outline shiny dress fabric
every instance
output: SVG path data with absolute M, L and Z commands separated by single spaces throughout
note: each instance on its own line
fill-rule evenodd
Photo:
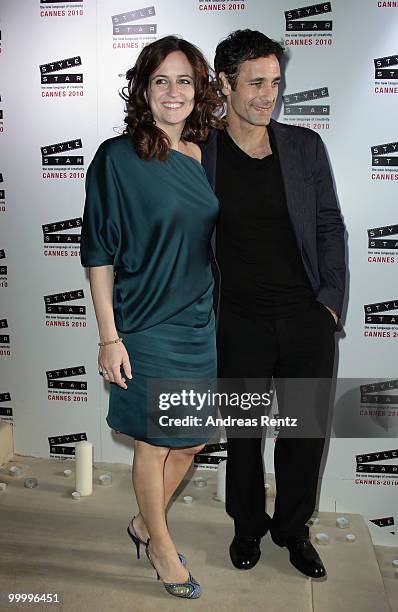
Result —
M 123 135 L 108 140 L 101 144 L 87 172 L 85 205 L 81 239 L 81 262 L 84 267 L 113 265 L 115 273 L 113 303 L 116 327 L 129 355 L 133 371 L 133 380 L 127 380 L 128 390 L 111 383 L 107 422 L 111 428 L 149 443 L 174 447 L 194 445 L 205 442 L 211 437 L 212 428 L 191 428 L 188 437 L 181 431 L 163 429 L 154 433 L 152 427 L 148 427 L 148 415 L 159 416 L 159 407 L 153 404 L 147 389 L 153 387 L 154 379 L 180 380 L 195 379 L 202 390 L 216 378 L 215 322 L 212 306 L 213 279 L 209 251 L 210 238 L 218 212 L 218 203 L 199 161 L 173 150 L 167 160 L 139 160 L 129 136 Z M 183 417 L 185 413 L 182 406 L 177 416 Z

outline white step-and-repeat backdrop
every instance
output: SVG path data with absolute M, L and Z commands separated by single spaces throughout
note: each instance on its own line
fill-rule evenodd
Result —
M 314 129 L 323 137 L 332 163 L 336 187 L 348 232 L 349 290 L 344 333 L 339 334 L 339 378 L 335 414 L 336 438 L 332 438 L 324 472 L 320 504 L 323 509 L 359 512 L 367 517 L 375 542 L 389 544 L 398 543 L 398 441 L 397 365 L 398 359 L 398 190 L 398 1 L 338 0 L 303 7 L 297 0 L 70 0 L 0 0 L 0 219 L 0 355 L 1 359 L 0 418 L 14 424 L 15 449 L 18 454 L 73 458 L 73 441 L 87 437 L 94 444 L 96 460 L 131 462 L 131 446 L 124 437 L 112 434 L 106 425 L 107 391 L 97 372 L 97 331 L 87 277 L 79 262 L 79 243 L 86 169 L 99 143 L 123 130 L 123 105 L 117 93 L 125 83 L 125 74 L 144 45 L 167 34 L 179 34 L 198 45 L 212 62 L 215 47 L 220 39 L 236 28 L 256 28 L 285 43 L 289 56 L 277 120 Z M 272 470 L 272 440 L 267 440 L 266 468 Z M 352 438 L 338 437 L 351 430 Z M 369 418 L 373 429 L 369 437 Z

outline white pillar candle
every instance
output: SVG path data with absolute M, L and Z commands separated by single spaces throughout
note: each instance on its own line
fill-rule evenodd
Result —
M 76 442 L 75 449 L 76 468 L 75 473 L 76 478 L 75 485 L 75 489 L 83 496 L 87 496 L 92 494 L 93 484 L 93 451 L 92 444 L 87 441 Z
M 217 499 L 225 503 L 225 498 L 226 492 L 225 494 L 226 472 L 226 460 L 221 460 L 218 466 L 217 473 Z

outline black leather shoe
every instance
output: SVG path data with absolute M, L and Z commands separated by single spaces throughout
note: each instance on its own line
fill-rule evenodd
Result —
M 288 548 L 289 552 L 290 561 L 292 565 L 306 576 L 314 578 L 322 578 L 326 576 L 326 570 L 317 552 L 311 543 L 309 537 L 305 536 L 299 536 L 295 538 L 290 538 L 284 542 L 280 540 L 271 533 L 271 536 L 274 542 L 279 546 L 284 546 Z
M 259 560 L 261 553 L 259 545 L 260 545 L 261 537 L 249 536 L 236 536 L 236 534 L 229 548 L 231 561 L 236 568 L 246 570 L 253 568 Z

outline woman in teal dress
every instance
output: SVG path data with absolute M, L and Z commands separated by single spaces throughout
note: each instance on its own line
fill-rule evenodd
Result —
M 126 103 L 126 132 L 101 144 L 88 170 L 81 242 L 81 262 L 89 271 L 91 291 L 100 335 L 99 371 L 111 385 L 107 422 L 111 428 L 134 437 L 133 483 L 140 512 L 130 523 L 127 530 L 137 548 L 139 558 L 140 542 L 145 544 L 148 557 L 170 594 L 187 598 L 198 598 L 202 589 L 186 568 L 186 560 L 176 549 L 167 527 L 165 509 L 197 453 L 214 431 L 205 424 L 206 410 L 201 411 L 202 426 L 180 427 L 167 426 L 169 417 L 197 415 L 196 409 L 186 405 L 173 406 L 167 401 L 168 410 L 160 411 L 159 398 L 170 399 L 170 392 L 188 387 L 182 381 L 192 381 L 189 389 L 205 392 L 216 375 L 215 325 L 212 303 L 213 281 L 210 258 L 210 239 L 218 212 L 218 204 L 203 170 L 198 142 L 205 140 L 210 129 L 219 123 L 214 114 L 221 103 L 210 83 L 208 65 L 198 49 L 183 39 L 169 36 L 152 43 L 142 50 L 135 65 L 127 74 L 128 86 L 124 92 Z

